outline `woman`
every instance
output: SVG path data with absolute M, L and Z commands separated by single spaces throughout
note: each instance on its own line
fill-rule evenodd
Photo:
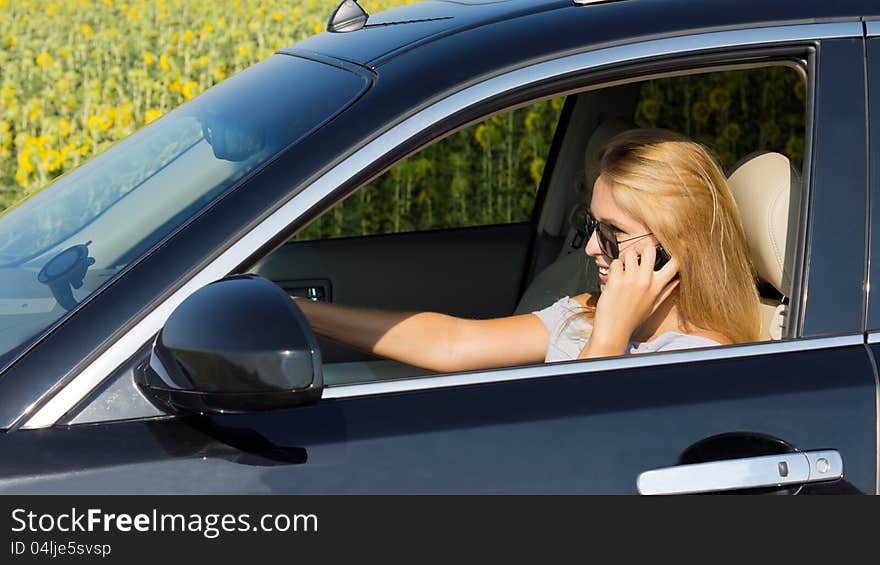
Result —
M 720 168 L 704 147 L 669 130 L 631 130 L 614 137 L 601 152 L 587 226 L 590 236 L 585 249 L 599 269 L 600 293 L 563 298 L 546 309 L 529 314 L 486 320 L 468 320 L 431 312 L 411 313 L 379 311 L 298 300 L 316 333 L 387 358 L 436 371 L 460 371 L 550 361 L 620 355 L 754 341 L 760 333 L 759 303 L 754 275 L 736 205 Z

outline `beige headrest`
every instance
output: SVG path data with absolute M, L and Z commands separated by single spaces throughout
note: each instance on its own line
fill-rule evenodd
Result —
M 601 150 L 615 135 L 636 127 L 632 122 L 620 117 L 612 116 L 603 119 L 594 130 L 589 139 L 586 145 L 584 154 L 585 162 L 585 173 L 586 189 L 588 194 L 592 192 L 593 186 L 598 175 L 598 158 Z
M 728 183 L 739 209 L 750 253 L 759 277 L 773 286 L 786 297 L 791 295 L 791 275 L 786 270 L 786 248 L 789 231 L 789 206 L 792 184 L 799 182 L 788 158 L 779 153 L 767 152 L 747 159 L 729 175 Z

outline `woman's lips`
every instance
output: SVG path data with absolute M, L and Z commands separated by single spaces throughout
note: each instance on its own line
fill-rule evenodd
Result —
M 597 265 L 598 269 L 599 278 L 601 282 L 605 283 L 608 279 L 608 267 L 605 267 Z

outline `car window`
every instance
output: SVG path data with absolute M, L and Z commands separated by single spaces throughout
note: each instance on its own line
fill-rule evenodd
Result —
M 563 96 L 497 115 L 465 128 L 399 162 L 375 179 L 360 188 L 350 197 L 328 210 L 293 239 L 299 241 L 344 237 L 352 237 L 523 222 L 530 220 L 550 147 L 564 102 Z
M 727 175 L 760 167 L 769 171 L 766 179 L 753 174 L 745 181 L 731 178 L 730 185 L 735 197 L 745 190 L 760 193 L 773 187 L 779 175 L 789 180 L 791 211 L 781 218 L 783 232 L 796 235 L 799 212 L 800 177 L 803 165 L 806 118 L 806 74 L 794 65 L 782 64 L 748 69 L 705 72 L 650 79 L 636 84 L 637 95 L 622 116 L 631 128 L 665 128 L 684 134 L 707 147 Z M 385 226 L 381 229 L 389 233 L 419 228 L 425 210 L 416 208 L 419 195 L 433 186 L 432 163 L 456 164 L 453 150 L 443 147 L 444 141 L 396 165 L 377 180 L 355 193 L 343 206 L 351 206 L 348 212 L 337 212 L 336 221 L 367 234 L 370 226 Z M 753 231 L 767 231 L 767 209 L 748 200 L 738 202 L 749 249 L 757 271 L 760 298 L 761 340 L 786 338 L 786 317 L 796 240 L 787 246 L 785 281 L 769 272 L 763 258 L 767 251 Z M 528 145 L 528 117 L 536 114 L 533 107 L 489 119 L 457 134 L 460 138 L 446 138 L 451 143 L 480 140 L 485 127 L 503 126 L 510 117 L 522 116 L 522 136 L 519 140 L 498 136 L 493 147 L 471 153 L 480 158 L 471 168 L 472 174 L 482 184 L 484 209 L 475 212 L 489 219 L 485 198 L 504 184 L 496 179 L 504 170 L 505 147 Z M 400 378 L 429 372 L 390 361 L 342 361 L 329 356 L 325 364 L 325 379 L 329 385 Z M 553 280 L 565 286 L 568 278 L 581 276 L 585 263 L 570 260 L 565 256 L 546 267 Z M 592 108 L 592 120 L 569 121 L 568 128 L 600 129 L 605 115 L 621 115 L 618 101 L 613 108 Z M 455 176 L 439 176 L 446 188 L 447 206 L 445 218 L 455 218 L 460 195 L 456 191 Z M 668 335 L 664 338 L 679 349 L 718 345 L 714 340 L 696 337 L 687 339 Z M 561 305 L 565 315 L 550 311 L 541 319 L 568 319 L 577 305 L 573 302 Z M 779 156 L 781 167 L 753 164 L 754 157 Z M 633 340 L 633 350 L 645 355 L 656 350 L 654 345 Z M 365 208 L 380 191 L 385 195 L 374 216 Z M 322 229 L 331 229 L 335 207 L 325 217 L 327 222 Z M 574 151 L 586 165 L 585 147 L 581 146 Z M 579 350 L 583 343 L 556 343 L 563 348 L 570 346 Z M 583 255 L 583 240 L 573 256 Z M 386 207 L 390 202 L 402 203 L 402 208 Z M 550 355 L 548 359 L 566 360 L 564 355 Z M 533 190 L 539 179 L 536 174 L 529 189 Z M 463 203 L 472 210 L 479 201 Z M 567 185 L 550 190 L 572 190 Z M 608 90 L 617 99 L 615 85 Z M 557 292 L 555 297 L 576 292 Z M 523 167 L 523 179 L 529 179 Z

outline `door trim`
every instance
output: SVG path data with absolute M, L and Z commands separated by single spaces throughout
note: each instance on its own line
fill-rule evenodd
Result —
M 831 337 L 802 339 L 722 346 L 691 350 L 655 353 L 648 355 L 633 355 L 602 359 L 579 360 L 531 366 L 513 367 L 373 382 L 325 387 L 321 399 L 339 399 L 381 394 L 387 394 L 512 381 L 611 372 L 630 369 L 748 357 L 764 356 L 796 352 L 852 346 L 864 344 L 864 337 L 861 333 Z

